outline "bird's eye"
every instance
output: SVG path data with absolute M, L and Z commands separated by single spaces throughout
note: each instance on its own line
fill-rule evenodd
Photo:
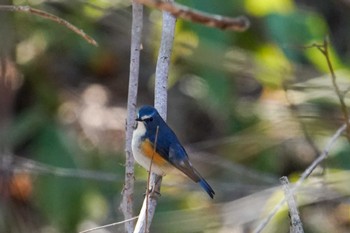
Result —
M 149 120 L 151 123 L 153 121 L 153 117 L 150 117 Z

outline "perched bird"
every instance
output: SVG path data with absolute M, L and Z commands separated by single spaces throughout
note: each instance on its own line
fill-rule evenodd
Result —
M 133 155 L 136 161 L 147 170 L 149 170 L 151 166 L 151 171 L 163 177 L 173 166 L 185 174 L 195 182 L 200 184 L 202 188 L 206 191 L 211 198 L 213 198 L 215 193 L 213 189 L 192 165 L 186 152 L 175 134 L 162 118 L 154 107 L 150 106 L 144 106 L 139 109 L 136 120 L 137 124 L 136 128 L 133 133 L 132 144 Z M 151 159 L 152 161 L 152 167 L 151 164 Z

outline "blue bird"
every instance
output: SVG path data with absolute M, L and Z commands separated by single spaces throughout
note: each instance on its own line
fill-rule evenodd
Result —
M 162 118 L 154 107 L 150 106 L 144 106 L 139 109 L 136 120 L 138 124 L 133 133 L 132 144 L 133 155 L 136 161 L 147 170 L 149 170 L 152 161 L 151 171 L 156 174 L 162 176 L 166 175 L 173 166 L 182 172 L 195 182 L 200 184 L 201 186 L 208 194 L 213 199 L 215 192 L 207 182 L 192 165 L 186 152 L 175 134 Z

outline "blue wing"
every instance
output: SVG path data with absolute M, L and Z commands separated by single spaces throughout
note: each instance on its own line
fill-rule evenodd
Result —
M 158 122 L 159 124 L 159 129 L 157 133 L 156 127 L 154 127 L 148 128 L 144 137 L 147 139 L 149 139 L 153 146 L 156 145 L 156 152 L 160 154 L 165 160 L 169 161 L 169 153 L 170 147 L 172 143 L 177 142 L 178 144 L 178 140 L 175 134 L 168 126 L 161 117 Z
M 185 174 L 195 182 L 200 184 L 202 188 L 206 191 L 212 199 L 215 193 L 211 187 L 206 181 L 192 165 L 185 150 L 180 143 L 175 134 L 166 124 L 164 121 L 160 121 L 159 130 L 157 140 L 155 143 L 156 136 L 156 132 L 148 131 L 145 136 L 149 139 L 153 146 L 156 145 L 156 152 L 160 155 L 171 164 L 179 170 Z
M 206 191 L 211 198 L 213 198 L 215 193 L 214 191 L 208 183 L 192 165 L 185 150 L 184 149 L 181 145 L 177 143 L 178 144 L 173 144 L 170 146 L 169 155 L 169 162 L 185 174 L 195 182 L 200 184 L 202 188 Z

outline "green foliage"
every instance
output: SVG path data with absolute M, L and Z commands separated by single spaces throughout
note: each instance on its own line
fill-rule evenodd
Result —
M 43 176 L 38 179 L 35 194 L 35 199 L 43 209 L 44 213 L 55 226 L 64 232 L 73 232 L 82 216 L 82 188 L 84 187 L 81 181 L 82 180 L 66 178 L 48 177 Z M 72 152 L 69 148 L 70 146 L 64 138 L 59 129 L 54 125 L 50 126 L 47 126 L 38 134 L 36 142 L 31 149 L 35 160 L 58 167 L 74 168 L 76 166 L 73 160 L 73 156 Z

